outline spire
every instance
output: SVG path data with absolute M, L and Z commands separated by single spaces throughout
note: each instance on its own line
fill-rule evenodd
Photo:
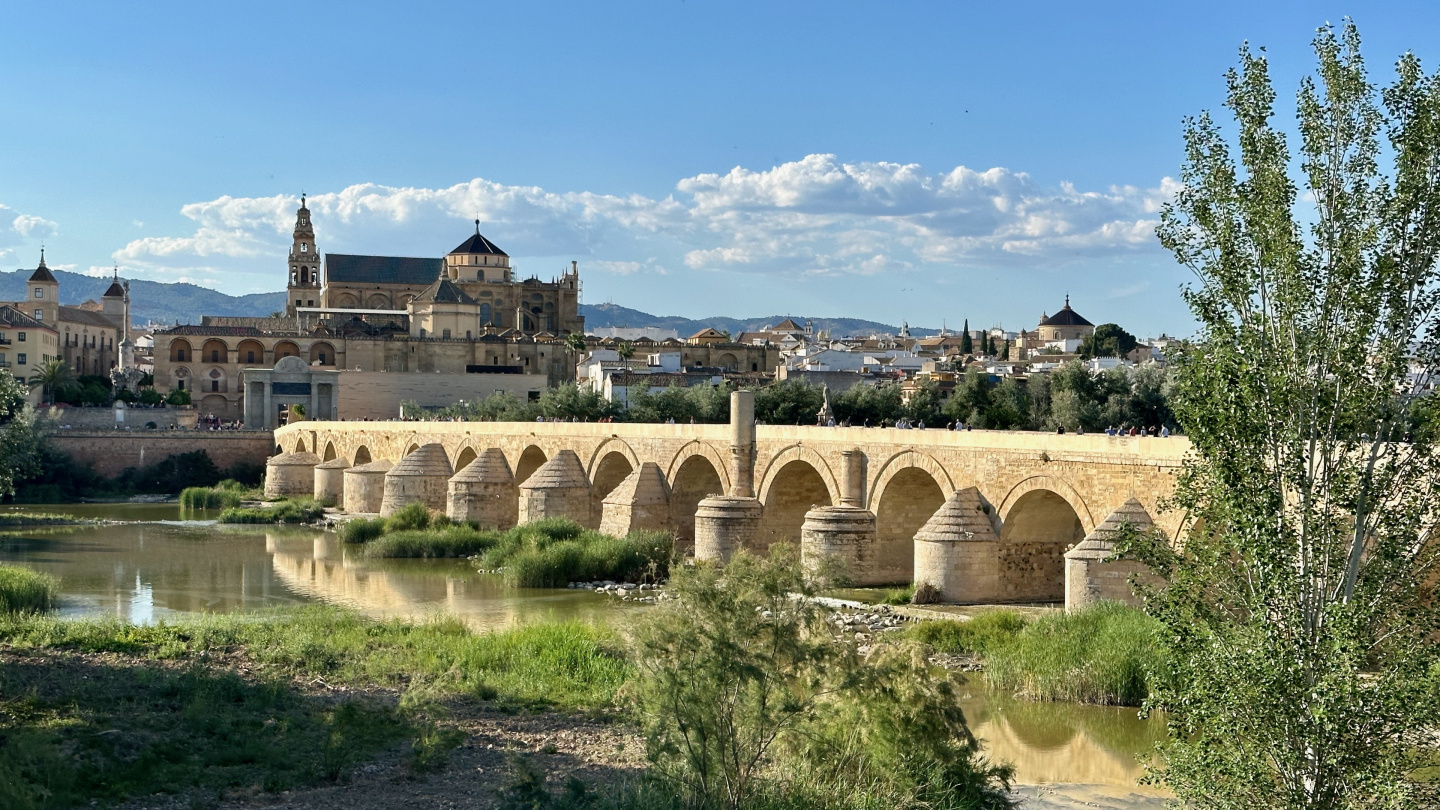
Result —
M 40 258 L 39 267 L 42 268 L 46 267 L 45 258 L 45 248 L 42 242 L 41 249 L 41 254 Z
M 1064 308 L 1069 309 L 1070 307 L 1070 297 L 1067 291 L 1065 298 L 1065 303 Z
M 479 235 L 480 220 L 478 218 L 474 220 L 475 224 L 475 231 L 476 235 Z

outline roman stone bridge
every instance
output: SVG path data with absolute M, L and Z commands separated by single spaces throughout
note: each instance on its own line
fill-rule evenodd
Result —
M 952 601 L 1084 601 L 1128 595 L 1122 579 L 1130 570 L 1105 561 L 1108 541 L 1121 522 L 1154 527 L 1174 539 L 1185 516 L 1160 509 L 1190 443 L 1181 437 L 1120 437 L 1027 432 L 765 426 L 739 418 L 731 425 L 457 422 L 299 422 L 277 429 L 267 489 L 328 495 L 351 511 L 386 512 L 415 499 L 460 517 L 499 527 L 558 514 L 621 534 L 632 528 L 667 528 L 701 557 L 726 557 L 735 546 L 763 549 L 778 541 L 800 542 L 807 556 L 838 556 L 862 585 L 928 581 Z M 1088 566 L 1082 580 L 1066 585 L 1067 567 Z M 732 411 L 744 415 L 749 404 L 738 400 Z

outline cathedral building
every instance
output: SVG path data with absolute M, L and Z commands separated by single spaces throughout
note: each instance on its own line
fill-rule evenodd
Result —
M 334 413 L 316 416 L 352 418 L 388 410 L 391 402 L 347 405 L 346 392 L 366 378 L 375 390 L 443 390 L 452 400 L 505 392 L 523 397 L 574 378 L 574 357 L 564 338 L 573 333 L 583 334 L 584 318 L 579 314 L 580 280 L 576 262 L 549 282 L 533 278 L 517 280 L 508 255 L 480 233 L 478 220 L 475 232 L 442 258 L 319 254 L 310 211 L 302 198 L 287 259 L 286 307 L 282 317 L 254 318 L 204 316 L 200 322 L 155 333 L 155 376 L 157 389 L 186 388 L 202 412 L 234 420 L 246 414 L 241 379 L 244 369 L 271 369 L 282 358 L 296 356 L 315 369 L 341 371 Z M 398 373 L 444 375 L 443 381 L 428 377 L 368 377 L 364 375 Z

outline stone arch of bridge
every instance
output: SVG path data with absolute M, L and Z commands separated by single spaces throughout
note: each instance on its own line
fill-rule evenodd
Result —
M 760 499 L 763 507 L 760 529 L 756 544 L 762 550 L 777 542 L 798 543 L 806 513 L 816 506 L 831 506 L 837 501 L 838 489 L 831 480 L 827 481 L 825 473 L 828 469 L 820 457 L 812 451 L 808 454 L 795 453 L 786 458 L 777 458 L 768 468 Z
M 457 473 L 466 467 L 478 457 L 478 452 L 468 443 L 461 447 L 454 461 L 453 468 Z
M 522 483 L 526 480 L 542 465 L 550 458 L 541 447 L 529 443 L 520 453 L 513 467 L 515 471 L 515 480 L 517 485 Z
M 830 504 L 838 503 L 841 495 L 837 478 L 822 455 L 814 450 L 801 444 L 793 444 L 782 449 L 772 457 L 759 478 L 761 482 L 758 495 L 762 503 L 768 502 L 771 490 L 781 471 L 792 461 L 803 461 L 818 475 L 825 487 Z
M 701 500 L 712 495 L 721 495 L 728 491 L 721 474 L 725 469 L 717 453 L 698 450 L 686 455 L 667 476 L 670 486 L 671 525 L 679 548 L 684 549 L 690 548 L 694 540 L 695 515 Z
M 914 574 L 914 537 L 955 489 L 952 479 L 939 463 L 927 454 L 907 451 L 888 459 L 876 480 L 869 507 L 876 516 L 876 543 L 875 556 L 877 581 L 896 583 L 911 582 Z
M 325 445 L 325 450 L 322 456 L 322 461 L 330 461 L 336 459 L 338 454 L 333 441 L 327 441 Z
M 1035 475 L 1024 479 L 1012 487 L 1001 500 L 997 511 L 1003 525 L 1009 518 L 1017 502 L 1027 494 L 1037 490 L 1044 490 L 1053 493 L 1066 501 L 1074 511 L 1081 523 L 1085 533 L 1092 531 L 1097 524 L 1088 506 L 1078 491 L 1065 480 L 1049 475 Z
M 586 464 L 587 474 L 594 485 L 596 481 L 596 477 L 602 464 L 613 454 L 618 454 L 627 462 L 631 470 L 638 468 L 641 462 L 637 455 L 627 442 L 615 436 L 611 436 L 600 443 L 591 454 Z
M 1064 599 L 1064 552 L 1084 538 L 1094 526 L 1093 518 L 1080 495 L 1067 483 L 1052 476 L 1034 476 L 1023 481 L 1007 493 L 1000 510 L 1002 519 L 999 550 L 999 585 L 1001 597 L 1008 601 L 1059 601 Z
M 866 506 L 871 512 L 877 512 L 882 494 L 894 477 L 908 469 L 918 469 L 927 472 L 947 497 L 958 488 L 944 466 L 930 454 L 912 449 L 906 449 L 887 458 L 876 471 L 870 485 L 867 489 L 868 500 Z
M 352 466 L 356 466 L 369 463 L 373 460 L 370 452 L 367 446 L 362 444 L 355 449 L 352 459 Z
M 716 492 L 706 494 L 723 494 L 729 492 L 730 482 L 728 455 L 708 442 L 696 439 L 688 442 L 677 451 L 670 461 L 666 469 L 666 477 L 672 488 L 672 493 L 681 482 L 682 471 L 700 469 L 690 464 L 691 460 L 698 457 L 708 461 L 710 467 L 719 482 L 720 489 Z M 693 508 L 691 516 L 693 526 Z
M 633 452 L 628 455 L 612 443 L 610 450 L 599 456 L 598 460 L 593 462 L 589 477 L 591 481 L 592 515 L 601 515 L 603 508 L 603 501 L 638 465 L 638 459 L 631 463 L 634 456 Z

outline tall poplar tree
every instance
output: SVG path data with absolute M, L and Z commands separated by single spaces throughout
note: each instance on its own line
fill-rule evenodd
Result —
M 1418 757 L 1433 756 L 1440 713 L 1437 703 L 1436 522 L 1440 479 L 1435 395 L 1426 393 L 1431 373 L 1440 366 L 1440 83 L 1409 53 L 1397 60 L 1395 81 L 1379 90 L 1366 75 L 1356 28 L 1348 22 L 1340 32 L 1324 27 L 1313 40 L 1319 67 L 1298 92 L 1299 151 L 1293 163 L 1286 135 L 1272 123 L 1275 96 L 1264 54 L 1242 48 L 1239 66 L 1227 75 L 1233 144 L 1207 113 L 1186 122 L 1182 189 L 1161 216 L 1160 240 L 1198 279 L 1184 294 L 1201 327 L 1195 343 L 1178 357 L 1174 407 L 1193 444 L 1175 499 L 1194 521 L 1177 550 L 1159 541 L 1134 547 L 1165 580 L 1147 594 L 1147 610 L 1161 620 L 1171 673 L 1160 681 L 1151 706 L 1166 710 L 1172 734 L 1158 774 L 1187 808 L 1374 808 L 1433 806 L 1435 783 L 1410 778 Z
M 962 354 L 971 354 L 973 351 L 972 337 L 968 328 L 968 318 L 965 319 L 962 331 L 960 350 Z

